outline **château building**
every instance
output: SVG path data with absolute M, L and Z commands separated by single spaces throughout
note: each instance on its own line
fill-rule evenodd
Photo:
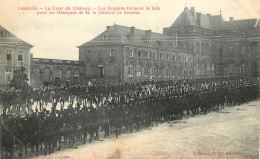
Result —
M 32 58 L 31 78 L 31 84 L 33 84 L 37 85 L 38 83 L 51 82 L 55 81 L 55 78 L 59 78 L 59 80 L 63 82 L 68 81 L 80 81 L 80 77 L 84 77 L 81 73 L 83 69 L 82 65 L 78 61 L 74 60 L 64 60 L 56 59 L 36 58 Z
M 109 78 L 134 81 L 138 80 L 153 79 L 169 79 L 179 77 L 189 77 L 193 76 L 193 55 L 188 52 L 188 50 L 181 50 L 177 48 L 176 39 L 177 38 L 153 32 L 150 30 L 141 30 L 134 27 L 128 27 L 115 24 L 112 26 L 107 26 L 106 30 L 92 40 L 79 46 L 79 60 L 83 63 L 84 69 L 84 73 L 87 78 Z
M 203 14 L 195 11 L 194 6 L 189 9 L 186 6 L 183 11 L 171 26 L 163 29 L 163 33 L 172 37 L 177 36 L 178 40 L 178 45 L 192 54 L 194 58 L 194 76 L 209 75 L 231 75 L 260 76 L 260 64 L 259 66 L 260 58 L 260 24 L 259 19 L 234 20 L 231 16 L 228 21 L 225 21 L 220 13 L 219 15 Z
M 46 82 L 53 82 L 57 77 L 62 81 L 75 79 L 80 80 L 101 78 L 122 80 L 129 81 L 136 81 L 150 79 L 171 79 L 179 77 L 186 78 L 197 76 L 241 75 L 242 76 L 260 76 L 260 19 L 254 19 L 235 20 L 232 16 L 227 21 L 223 18 L 221 13 L 218 15 L 205 14 L 195 11 L 194 7 L 189 8 L 185 7 L 183 11 L 173 23 L 171 26 L 163 29 L 163 33 L 156 33 L 149 30 L 141 30 L 134 27 L 129 27 L 115 24 L 106 28 L 103 32 L 93 39 L 79 46 L 79 61 L 55 59 L 33 58 L 30 50 L 33 46 L 20 39 L 1 26 L 0 27 L 0 85 L 9 84 L 13 76 L 13 71 L 23 66 L 26 68 L 31 84 L 36 84 Z
M 24 41 L 20 39 L 0 25 L 0 85 L 4 85 L 9 84 L 11 80 L 13 77 L 13 71 L 22 67 L 23 65 L 26 69 L 26 73 L 29 79 L 31 72 L 31 65 L 30 60 L 31 62 L 30 55 L 30 51 L 33 46 Z

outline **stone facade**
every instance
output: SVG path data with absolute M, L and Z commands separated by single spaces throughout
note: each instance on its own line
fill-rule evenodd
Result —
M 75 80 L 79 81 L 81 76 L 82 68 L 83 68 L 79 61 L 67 60 L 48 59 L 42 58 L 33 58 L 32 62 L 31 75 L 31 82 L 32 84 L 36 84 L 46 82 L 54 82 L 55 78 L 59 78 L 62 82 L 69 80 Z
M 171 26 L 163 29 L 163 34 L 156 33 L 149 30 L 141 30 L 134 27 L 128 27 L 119 25 L 107 26 L 105 31 L 92 40 L 79 46 L 79 61 L 51 59 L 35 58 L 30 54 L 30 50 L 33 46 L 18 38 L 0 25 L 0 85 L 8 84 L 12 78 L 14 70 L 24 66 L 32 84 L 36 84 L 46 82 L 53 82 L 57 76 L 62 81 L 77 79 L 78 80 L 97 78 L 115 79 L 136 81 L 147 79 L 169 79 L 179 77 L 207 76 L 230 75 L 255 76 L 260 76 L 260 19 L 235 20 L 231 17 L 229 21 L 225 21 L 220 15 L 203 14 L 195 11 L 194 6 L 189 10 L 186 6 L 183 11 Z
M 128 27 L 115 24 L 112 26 L 108 26 L 105 31 L 92 40 L 79 46 L 79 58 L 80 62 L 84 63 L 84 73 L 87 78 L 106 78 L 136 81 L 136 80 L 153 79 L 167 79 L 179 77 L 189 77 L 193 76 L 193 56 L 186 50 L 181 50 L 176 47 L 176 39 L 166 35 L 155 33 L 150 30 L 140 30 L 133 27 Z
M 228 22 L 223 19 L 221 14 L 219 15 L 204 14 L 196 12 L 194 6 L 189 10 L 186 6 L 184 10 L 176 20 L 170 27 L 164 29 L 164 34 L 174 37 L 177 37 L 179 46 L 192 52 L 194 59 L 194 71 L 196 76 L 219 75 L 232 75 L 255 76 L 259 76 L 260 69 L 259 68 L 259 56 L 260 52 L 259 48 L 260 36 L 260 23 L 258 19 L 235 20 L 231 16 Z
M 30 55 L 30 50 L 33 46 L 20 39 L 7 30 L 1 26 L 0 27 L 0 85 L 4 85 L 9 84 L 13 76 L 13 71 L 22 67 L 23 65 L 26 69 L 26 72 L 25 72 L 28 76 L 29 79 L 31 72 L 31 65 L 30 60 L 31 62 Z

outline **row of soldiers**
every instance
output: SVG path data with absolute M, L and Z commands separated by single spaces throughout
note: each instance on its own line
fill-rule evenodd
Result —
M 45 154 L 54 152 L 55 149 L 60 149 L 63 141 L 69 147 L 73 147 L 80 143 L 85 143 L 88 136 L 90 143 L 94 138 L 98 140 L 100 130 L 104 131 L 105 138 L 115 132 L 116 138 L 123 132 L 131 132 L 136 131 L 144 127 L 149 127 L 155 122 L 162 122 L 175 119 L 181 119 L 184 113 L 190 115 L 195 115 L 203 112 L 205 114 L 212 110 L 217 110 L 224 107 L 224 105 L 236 105 L 259 99 L 260 91 L 260 78 L 244 78 L 233 76 L 231 77 L 219 77 L 158 81 L 123 82 L 119 81 L 107 82 L 109 81 L 94 81 L 83 84 L 35 89 L 31 94 L 25 97 L 18 91 L 1 91 L 1 101 L 4 108 L 3 114 L 1 117 L 1 125 L 3 128 L 1 133 L 2 149 L 6 152 L 5 156 L 13 154 L 13 145 L 17 145 L 19 154 L 22 155 L 23 149 L 26 155 L 28 145 L 30 145 L 33 153 L 35 148 L 37 153 L 44 146 Z M 25 116 L 18 115 L 24 110 L 23 106 L 26 106 Z M 13 109 L 17 109 L 17 115 L 10 113 Z M 50 110 L 46 107 L 51 104 Z

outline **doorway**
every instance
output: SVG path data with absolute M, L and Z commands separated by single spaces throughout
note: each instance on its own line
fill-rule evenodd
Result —
M 104 66 L 102 65 L 98 65 L 98 77 L 103 78 L 104 76 Z

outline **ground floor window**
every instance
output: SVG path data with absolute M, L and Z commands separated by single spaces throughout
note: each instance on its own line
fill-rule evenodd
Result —
M 148 75 L 149 71 L 149 68 L 147 67 L 145 67 L 145 71 L 144 74 L 147 75 Z
M 133 72 L 133 66 L 131 64 L 128 68 L 128 74 L 131 74 L 132 76 Z
M 152 68 L 152 75 L 155 76 L 156 74 L 156 69 L 154 68 Z

